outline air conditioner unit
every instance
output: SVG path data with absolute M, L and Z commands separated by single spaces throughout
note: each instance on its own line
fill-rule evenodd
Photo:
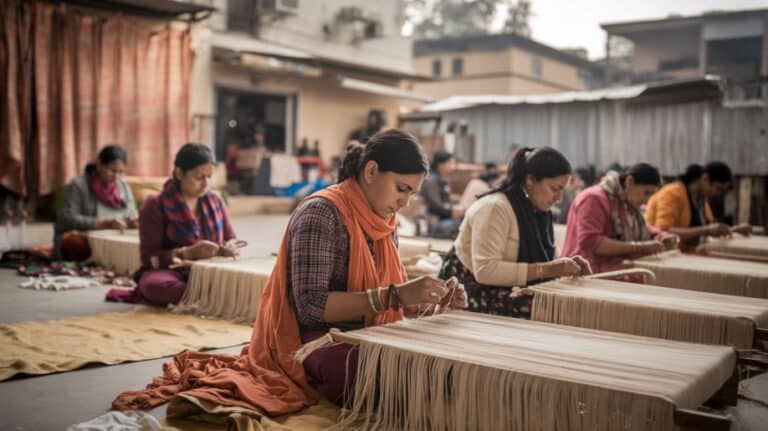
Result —
M 284 15 L 293 14 L 297 14 L 299 9 L 299 0 L 261 0 L 261 11 L 265 13 L 286 14 Z

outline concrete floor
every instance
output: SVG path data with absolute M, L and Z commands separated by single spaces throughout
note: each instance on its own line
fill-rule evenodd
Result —
M 19 377 L 0 383 L 0 430 L 60 431 L 70 425 L 91 419 L 107 412 L 113 398 L 123 390 L 140 389 L 161 372 L 161 366 L 168 358 L 108 366 L 94 366 L 71 372 L 32 377 Z M 32 320 L 48 320 L 132 309 L 133 304 L 111 303 L 103 300 L 108 286 L 87 289 L 57 292 L 28 290 L 18 288 L 18 284 L 25 279 L 10 270 L 0 270 L 0 323 L 13 323 Z M 267 256 L 278 250 L 288 217 L 284 215 L 266 215 L 235 218 L 233 224 L 239 238 L 247 240 L 249 245 L 240 251 L 243 257 Z M 165 418 L 165 405 L 150 412 L 158 418 Z M 223 353 L 238 353 L 242 346 L 212 351 Z
M 69 425 L 91 419 L 107 412 L 113 397 L 122 391 L 141 388 L 161 371 L 161 366 L 168 358 L 108 366 L 94 366 L 71 372 L 35 377 L 19 377 L 0 383 L 0 430 L 16 430 L 57 431 L 65 429 Z M 103 300 L 107 287 L 61 292 L 41 292 L 17 288 L 22 278 L 7 270 L 0 270 L 0 323 L 11 323 L 30 320 L 47 320 L 75 316 L 90 315 L 130 309 L 133 305 L 108 303 Z M 242 252 L 243 257 L 265 256 L 277 251 L 288 217 L 267 215 L 263 216 L 238 218 L 233 221 L 238 236 L 250 243 Z M 738 406 L 727 410 L 735 419 L 732 431 L 760 431 L 768 429 L 768 407 L 741 399 Z M 768 398 L 768 373 L 754 378 L 754 387 Z M 158 418 L 164 418 L 166 407 L 162 406 L 150 412 Z M 224 353 L 238 353 L 242 347 L 233 347 L 214 351 Z

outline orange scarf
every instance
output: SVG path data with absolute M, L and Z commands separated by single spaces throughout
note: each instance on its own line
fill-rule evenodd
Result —
M 157 379 L 144 391 L 122 393 L 113 403 L 113 407 L 120 409 L 153 407 L 167 400 L 172 394 L 183 391 L 188 395 L 226 406 L 237 406 L 264 412 L 272 416 L 295 412 L 318 401 L 320 395 L 309 383 L 302 364 L 292 357 L 301 346 L 299 328 L 288 293 L 288 231 L 282 240 L 277 262 L 265 288 L 249 346 L 235 363 L 222 361 L 222 355 L 188 355 L 183 358 L 177 357 L 171 366 L 164 366 L 165 375 Z M 354 180 L 348 180 L 307 197 L 328 199 L 339 210 L 349 236 L 348 292 L 359 292 L 406 281 L 407 277 L 392 238 L 396 225 L 396 216 L 385 221 L 371 209 L 358 183 Z M 390 310 L 366 316 L 366 325 L 375 325 L 393 322 L 402 318 L 402 311 Z M 365 238 L 373 239 L 374 253 L 372 257 Z

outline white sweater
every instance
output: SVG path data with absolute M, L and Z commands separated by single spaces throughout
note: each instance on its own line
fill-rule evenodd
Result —
M 477 200 L 467 211 L 455 242 L 457 256 L 464 266 L 472 272 L 479 283 L 488 285 L 509 287 L 526 285 L 527 279 L 528 263 L 517 263 L 520 237 L 516 215 L 507 197 L 502 193 L 494 193 Z

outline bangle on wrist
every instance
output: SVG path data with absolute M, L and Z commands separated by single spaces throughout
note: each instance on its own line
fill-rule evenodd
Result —
M 400 308 L 404 305 L 404 303 L 399 293 L 398 287 L 394 284 L 391 284 L 389 288 L 393 299 L 394 300 L 392 304 L 391 308 L 396 309 L 396 310 Z
M 375 313 L 378 312 L 378 311 L 374 302 L 373 295 L 373 289 L 368 289 L 370 290 L 366 290 L 366 294 L 368 298 L 369 303 L 373 312 Z
M 374 296 L 375 302 L 377 306 L 378 311 L 383 311 L 387 309 L 384 305 L 384 303 L 381 298 L 381 295 L 383 288 L 377 288 L 376 290 L 375 288 Z

